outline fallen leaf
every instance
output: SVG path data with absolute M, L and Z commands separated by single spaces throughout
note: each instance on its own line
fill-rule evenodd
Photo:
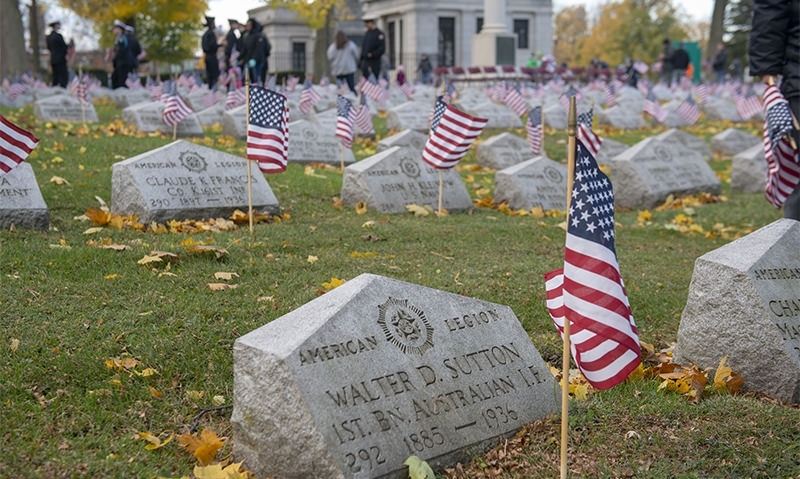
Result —
M 309 255 L 307 258 L 307 262 L 312 264 L 318 261 L 319 258 L 318 257 L 313 255 Z
M 367 206 L 366 202 L 362 201 L 360 201 L 356 203 L 355 208 L 357 214 L 361 215 L 366 213 L 367 211 Z
M 49 182 L 54 183 L 58 185 L 65 185 L 65 184 L 69 185 L 69 183 L 65 178 L 57 176 L 53 176 L 49 181 Z
M 208 287 L 213 291 L 222 291 L 230 289 L 234 289 L 238 287 L 239 286 L 235 284 L 219 283 L 208 283 Z
M 197 458 L 201 465 L 205 466 L 214 460 L 217 451 L 224 445 L 224 441 L 219 438 L 214 431 L 207 429 L 203 429 L 198 437 L 189 433 L 179 436 L 178 440 L 180 445 L 184 447 Z
M 14 352 L 18 349 L 20 342 L 20 340 L 16 338 L 12 338 L 11 341 L 10 345 L 9 347 L 12 352 Z
M 345 280 L 333 277 L 332 277 L 330 281 L 331 282 L 323 282 L 322 285 L 326 290 L 327 291 L 329 291 L 335 288 L 344 284 Z
M 209 252 L 213 252 L 218 259 L 223 257 L 228 254 L 227 250 L 218 246 L 212 245 L 193 245 L 186 250 L 189 252 L 198 252 L 202 253 Z
M 412 213 L 416 216 L 427 216 L 433 212 L 429 207 L 425 206 L 421 206 L 414 204 L 406 205 L 406 210 Z
M 232 272 L 216 272 L 215 271 L 214 276 L 216 279 L 229 280 L 233 279 L 235 277 L 239 277 L 238 273 Z
M 195 466 L 193 473 L 197 479 L 248 479 L 252 477 L 248 471 L 242 469 L 242 462 L 238 463 L 233 463 L 223 467 L 222 464 L 216 464 L 205 466 Z
M 165 441 L 161 441 L 159 437 L 154 435 L 152 432 L 138 432 L 138 438 L 147 441 L 148 443 L 144 448 L 148 450 L 153 450 L 158 449 L 166 445 L 173 439 L 173 435 L 171 433 Z
M 415 455 L 412 455 L 405 460 L 403 464 L 409 467 L 408 474 L 410 479 L 435 479 L 436 476 L 428 464 Z
M 163 397 L 163 393 L 151 386 L 148 386 L 151 396 L 156 399 L 162 399 Z

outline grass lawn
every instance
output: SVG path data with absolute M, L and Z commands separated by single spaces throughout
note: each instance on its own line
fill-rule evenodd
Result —
M 198 461 L 174 440 L 154 450 L 144 447 L 188 432 L 195 423 L 228 439 L 215 458 L 227 461 L 231 448 L 229 407 L 194 418 L 202 409 L 232 404 L 232 343 L 240 336 L 322 295 L 332 278 L 347 280 L 368 272 L 511 306 L 545 360 L 560 368 L 561 343 L 545 308 L 543 274 L 563 263 L 564 215 L 525 215 L 495 207 L 477 207 L 470 213 L 439 217 L 355 212 L 338 204 L 342 175 L 334 168 L 291 165 L 285 173 L 266 177 L 284 212 L 279 221 L 258 223 L 252 235 L 246 226 L 212 231 L 209 222 L 181 226 L 182 231 L 106 227 L 87 234 L 92 224 L 75 218 L 111 199 L 111 164 L 172 142 L 166 135 L 140 135 L 119 122 L 119 109 L 98 100 L 99 125 L 37 122 L 30 109 L 0 109 L 0 113 L 34 132 L 42 142 L 29 159 L 51 214 L 50 231 L 0 230 L 0 324 L 4 333 L 0 347 L 0 445 L 0 477 L 189 477 Z M 698 403 L 660 386 L 657 379 L 637 379 L 570 403 L 570 470 L 573 477 L 800 477 L 800 409 L 753 394 L 732 395 L 708 391 Z M 715 157 L 711 164 L 723 182 L 723 195 L 713 203 L 699 197 L 678 199 L 652 211 L 617 210 L 616 247 L 641 339 L 661 350 L 674 342 L 696 258 L 781 217 L 761 196 L 729 193 L 730 157 Z M 519 435 L 467 464 L 436 473 L 449 477 L 549 478 L 558 475 L 559 419 L 554 417 L 526 426 Z M 475 168 L 474 147 L 458 169 L 476 203 L 492 195 L 494 172 Z M 200 143 L 244 157 L 244 141 L 222 136 L 220 127 L 212 127 Z M 566 133 L 549 131 L 544 144 L 550 158 L 565 160 Z M 631 145 L 663 128 L 623 132 L 599 130 L 600 134 Z M 733 125 L 704 121 L 686 130 L 707 139 Z M 180 261 L 139 264 L 153 250 L 175 253 Z M 375 152 L 374 141 L 358 140 L 353 150 L 359 160 Z M 228 254 L 192 251 L 197 244 L 216 246 Z M 237 287 L 215 292 L 209 283 L 233 283 Z M 383 118 L 375 121 L 379 137 L 387 135 Z M 218 271 L 238 274 L 228 281 L 216 278 Z M 758 124 L 738 126 L 759 135 Z M 483 132 L 483 140 L 501 132 L 496 130 Z M 152 433 L 153 442 L 141 439 L 144 432 Z

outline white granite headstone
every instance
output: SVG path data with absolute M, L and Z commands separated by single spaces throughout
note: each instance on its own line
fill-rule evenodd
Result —
M 759 137 L 751 134 L 739 129 L 733 128 L 729 128 L 712 137 L 710 145 L 712 151 L 721 153 L 729 156 L 733 156 L 746 150 L 756 145 L 761 145 L 763 140 Z
M 428 117 L 433 108 L 433 104 L 412 101 L 403 103 L 387 110 L 386 123 L 386 129 L 389 131 L 399 131 L 409 129 L 425 133 L 429 132 L 430 126 Z
M 413 204 L 438 209 L 439 191 L 439 170 L 430 166 L 423 161 L 418 150 L 410 148 L 393 147 L 347 167 L 344 172 L 341 196 L 345 205 L 352 206 L 361 201 L 365 202 L 368 209 L 389 213 L 406 213 L 406 205 Z M 449 211 L 465 211 L 471 209 L 473 205 L 468 192 L 455 168 L 442 170 L 443 187 L 442 196 L 442 207 Z
M 765 188 L 765 181 L 767 170 L 763 144 L 757 144 L 733 156 L 732 161 L 732 167 L 730 177 L 730 188 L 731 192 L 742 193 L 763 193 Z
M 231 419 L 235 458 L 258 477 L 303 478 L 408 478 L 408 468 L 402 463 L 413 454 L 439 469 L 484 451 L 527 424 L 555 412 L 559 395 L 552 375 L 510 307 L 370 274 L 363 274 L 299 308 L 237 339 L 234 345 L 234 407 Z
M 279 212 L 279 204 L 256 163 L 230 154 L 182 140 L 178 140 L 162 147 L 114 164 L 112 168 L 112 199 L 111 212 L 124 215 L 136 214 L 141 222 L 227 217 L 236 209 L 248 211 L 248 166 L 251 170 L 252 200 L 254 209 L 274 214 Z
M 700 154 L 678 142 L 665 142 L 656 137 L 649 137 L 612 159 L 611 164 L 612 173 L 611 178 L 613 185 L 616 205 L 622 207 L 651 208 L 661 203 L 670 195 L 693 194 L 703 192 L 719 195 L 721 189 L 720 182 L 717 176 Z
M 485 128 L 522 128 L 522 123 L 520 119 L 507 105 L 486 101 L 467 110 L 466 112 L 477 117 L 484 118 L 488 120 Z
M 750 234 L 706 254 L 696 260 L 688 297 L 680 323 L 675 351 L 675 362 L 682 364 L 692 363 L 701 368 L 716 368 L 723 356 L 727 357 L 726 365 L 741 375 L 746 389 L 765 393 L 784 402 L 800 403 L 800 257 L 797 253 L 797 247 L 800 242 L 800 222 L 792 219 L 780 219 Z
M 661 141 L 668 143 L 677 143 L 699 154 L 708 161 L 712 159 L 712 154 L 709 146 L 704 139 L 679 129 L 670 129 L 655 136 Z
M 379 153 L 395 146 L 408 147 L 417 150 L 421 153 L 423 150 L 428 137 L 426 135 L 414 130 L 404 130 L 396 134 L 384 138 L 377 143 L 376 150 Z
M 289 144 L 288 159 L 290 163 L 321 163 L 335 165 L 340 165 L 342 161 L 346 165 L 354 163 L 355 159 L 351 149 L 342 148 L 340 141 L 334 134 L 334 130 L 324 131 L 320 125 L 304 120 L 289 123 Z
M 615 128 L 622 129 L 637 129 L 644 128 L 646 124 L 641 114 L 641 110 L 637 110 L 618 104 L 597 113 L 597 120 L 599 125 L 608 125 Z
M 29 163 L 22 162 L 10 171 L 0 177 L 0 229 L 7 229 L 11 227 L 20 228 L 48 230 L 50 218 L 49 210 L 44 200 L 34 174 L 33 169 Z
M 98 122 L 98 116 L 93 104 L 90 102 L 82 107 L 81 103 L 77 98 L 64 94 L 52 96 L 35 101 L 34 106 L 34 113 L 37 118 L 43 121 L 94 122 Z
M 598 151 L 598 154 L 596 160 L 599 165 L 609 165 L 612 158 L 622 153 L 630 147 L 626 144 L 603 136 L 602 140 L 602 144 Z
M 539 156 L 496 172 L 495 177 L 495 185 L 494 200 L 498 203 L 506 201 L 511 208 L 528 210 L 535 207 L 541 207 L 544 211 L 555 210 L 566 211 L 567 173 L 567 167 L 543 156 Z
M 157 131 L 171 134 L 174 128 L 168 125 L 163 122 L 162 117 L 164 106 L 163 102 L 152 102 L 148 101 L 144 103 L 139 103 L 128 107 L 122 110 L 122 120 L 126 123 L 134 126 L 140 131 L 144 133 L 153 133 Z M 179 137 L 197 137 L 205 135 L 199 122 L 195 113 L 191 113 L 177 125 L 176 134 Z
M 501 170 L 531 159 L 533 155 L 527 140 L 509 132 L 505 132 L 492 137 L 480 143 L 477 148 L 477 163 L 484 167 L 497 170 Z

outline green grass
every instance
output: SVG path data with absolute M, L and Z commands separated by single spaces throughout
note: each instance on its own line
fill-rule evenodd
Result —
M 164 136 L 129 136 L 111 123 L 120 113 L 111 106 L 97 105 L 102 123 L 82 132 L 77 125 L 38 123 L 29 110 L 0 110 L 34 131 L 42 142 L 30 160 L 51 213 L 50 231 L 0 231 L 0 323 L 4 332 L 0 349 L 0 445 L 0 477 L 178 477 L 190 474 L 196 461 L 175 442 L 150 452 L 136 434 L 147 430 L 163 437 L 187 432 L 200 409 L 232 400 L 232 345 L 236 338 L 318 297 L 332 277 L 347 279 L 369 272 L 511 306 L 545 359 L 560 365 L 560 342 L 545 309 L 542 274 L 563 262 L 563 217 L 521 217 L 486 208 L 444 217 L 382 214 L 335 208 L 333 199 L 340 195 L 341 173 L 319 167 L 311 177 L 300 165 L 266 178 L 290 219 L 256 226 L 252 236 L 246 227 L 220 233 L 158 234 L 108 228 L 97 234 L 83 234 L 92 225 L 74 219 L 98 204 L 95 195 L 110 203 L 111 164 L 171 142 Z M 576 477 L 800 477 L 800 410 L 760 398 L 713 395 L 696 404 L 658 388 L 656 380 L 633 381 L 574 403 L 570 427 L 571 469 Z M 781 217 L 760 195 L 730 194 L 724 183 L 726 201 L 679 209 L 653 210 L 650 222 L 638 222 L 640 210 L 617 211 L 617 251 L 641 339 L 662 347 L 674 342 L 696 257 Z M 558 471 L 558 419 L 550 419 L 525 431 L 526 440 L 500 477 L 553 477 Z M 667 227 L 680 212 L 688 215 L 707 232 L 720 223 L 731 230 L 726 236 L 683 233 Z M 107 368 L 107 359 L 131 356 L 159 373 L 146 377 Z M 493 189 L 493 171 L 461 171 L 473 196 L 483 188 Z M 221 138 L 219 129 L 211 128 L 205 141 L 215 148 L 244 156 L 244 142 Z M 136 263 L 152 250 L 170 251 L 181 257 L 171 268 Z M 199 424 L 230 436 L 229 409 L 204 416 Z M 207 286 L 219 271 L 238 273 L 236 289 L 214 292 Z M 226 248 L 226 257 L 188 252 L 182 242 L 190 239 Z M 552 159 L 564 160 L 564 132 L 548 135 L 545 148 Z M 662 130 L 604 133 L 628 145 Z M 727 125 L 705 123 L 688 131 L 709 138 Z M 711 165 L 722 178 L 729 176 L 730 158 L 717 158 Z M 130 247 L 123 251 L 100 249 L 89 243 L 105 240 Z M 360 141 L 354 151 L 360 160 L 374 147 Z M 68 180 L 68 185 L 49 181 L 54 175 Z M 217 457 L 230 453 L 230 441 Z M 490 461 L 495 450 L 475 463 Z M 365 258 L 350 253 L 375 252 Z M 383 241 L 364 240 L 369 233 Z M 382 119 L 376 129 L 386 135 Z M 471 152 L 463 163 L 476 162 Z

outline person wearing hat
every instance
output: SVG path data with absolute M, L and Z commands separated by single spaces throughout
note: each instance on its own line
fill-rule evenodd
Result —
M 205 16 L 206 23 L 203 25 L 208 28 L 202 37 L 202 49 L 205 55 L 206 78 L 209 89 L 213 89 L 217 82 L 220 74 L 219 63 L 217 56 L 219 45 L 217 39 L 215 30 L 216 26 L 214 17 Z
M 369 77 L 371 72 L 377 80 L 381 70 L 381 58 L 385 52 L 385 36 L 381 30 L 376 27 L 374 18 L 365 18 L 364 23 L 367 30 L 363 38 L 361 56 L 361 72 L 364 77 Z
M 224 58 L 226 69 L 229 70 L 235 66 L 232 61 L 232 57 L 235 49 L 240 54 L 239 41 L 239 22 L 235 19 L 229 19 L 229 30 L 226 35 L 224 42 Z
M 263 27 L 258 21 L 253 18 L 249 18 L 245 25 L 245 31 L 242 42 L 242 50 L 238 60 L 243 69 L 247 68 L 249 72 L 249 80 L 254 83 L 265 83 L 268 66 L 267 60 L 270 54 L 271 47 L 269 42 L 263 32 Z
M 115 38 L 113 52 L 113 60 L 112 89 L 123 88 L 127 88 L 126 81 L 133 68 L 134 63 L 133 56 L 127 36 L 125 34 L 125 24 L 118 20 L 115 20 L 112 29 L 113 34 Z
M 49 26 L 52 30 L 47 36 L 46 41 L 47 48 L 50 52 L 50 60 L 52 72 L 52 85 L 66 88 L 68 81 L 67 59 L 68 47 L 63 37 L 59 32 L 61 25 L 60 21 L 57 20 L 50 23 Z
M 132 72 L 137 75 L 140 61 L 146 54 L 142 48 L 135 33 L 135 28 L 131 25 L 126 24 L 124 27 L 126 37 L 130 47 L 133 58 Z

